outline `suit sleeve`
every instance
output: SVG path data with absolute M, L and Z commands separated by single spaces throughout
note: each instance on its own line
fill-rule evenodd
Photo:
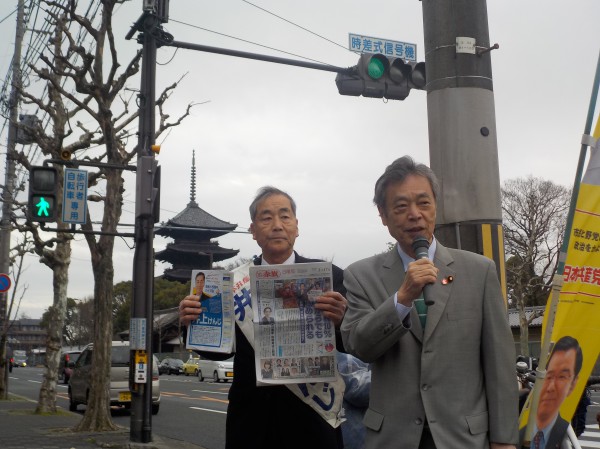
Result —
M 362 272 L 351 266 L 344 271 L 344 283 L 347 289 L 348 309 L 344 317 L 341 328 L 342 337 L 347 351 L 365 362 L 370 363 L 375 361 L 389 349 L 398 342 L 399 337 L 408 330 L 400 320 L 396 309 L 393 296 L 388 296 L 382 287 L 379 279 Z
M 489 416 L 489 431 L 490 443 L 518 444 L 518 392 L 514 368 L 516 358 L 513 338 L 508 322 L 506 309 L 494 263 L 490 261 L 486 275 L 483 309 L 482 338 L 481 345 L 482 359 Z

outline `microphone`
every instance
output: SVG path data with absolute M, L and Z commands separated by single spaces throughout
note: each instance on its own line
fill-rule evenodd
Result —
M 412 243 L 412 248 L 415 253 L 415 259 L 418 260 L 425 258 L 428 259 L 428 255 L 429 243 L 427 239 L 423 236 L 417 235 L 414 239 Z M 429 284 L 424 286 L 423 291 L 424 303 L 428 306 L 434 305 L 435 301 L 429 297 L 428 290 L 429 292 Z

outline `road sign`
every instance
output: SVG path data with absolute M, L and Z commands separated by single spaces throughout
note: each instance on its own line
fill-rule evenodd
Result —
M 11 286 L 11 280 L 9 276 L 7 274 L 1 273 L 0 276 L 0 292 L 5 292 L 9 290 Z
M 417 58 L 417 48 L 416 44 L 409 43 L 360 35 L 349 33 L 349 49 L 352 51 L 356 51 L 361 53 L 382 54 L 388 57 L 401 58 L 408 61 L 412 61 L 416 62 Z
M 64 175 L 63 202 L 63 210 L 62 219 L 63 223 L 82 224 L 86 224 L 87 208 L 87 200 L 88 174 L 86 170 L 68 168 L 64 168 Z

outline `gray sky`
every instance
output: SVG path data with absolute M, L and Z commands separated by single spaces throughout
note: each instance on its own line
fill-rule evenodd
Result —
M 393 159 L 406 154 L 428 164 L 428 139 L 425 91 L 412 91 L 406 101 L 388 101 L 339 95 L 331 73 L 205 53 L 161 48 L 158 52 L 157 82 L 161 87 L 187 74 L 166 107 L 173 118 L 190 102 L 209 102 L 194 108 L 191 116 L 164 140 L 159 158 L 162 169 L 161 221 L 166 221 L 184 208 L 189 200 L 192 148 L 197 152 L 197 202 L 208 212 L 247 231 L 249 223 L 248 206 L 257 189 L 268 183 L 288 191 L 297 200 L 300 234 L 295 247 L 302 255 L 330 259 L 342 268 L 356 260 L 384 251 L 391 238 L 381 223 L 372 202 L 374 182 Z M 501 45 L 492 55 L 501 180 L 530 175 L 547 178 L 571 188 L 573 183 L 600 44 L 597 24 L 600 8 L 598 0 L 546 1 L 497 0 L 488 2 L 490 41 Z M 252 2 L 316 34 L 311 33 L 240 0 L 172 0 L 167 29 L 177 40 L 297 59 L 301 56 L 338 66 L 353 66 L 359 57 L 347 50 L 348 32 L 415 43 L 419 61 L 424 59 L 421 3 L 417 1 L 351 0 L 306 0 L 302 2 L 283 0 L 258 0 Z M 20 311 L 37 318 L 52 302 L 51 272 L 33 256 L 27 259 L 24 283 L 29 286 Z M 75 236 L 68 296 L 80 298 L 93 294 L 93 282 L 88 249 L 81 236 Z M 116 10 L 117 49 L 128 56 L 139 47 L 135 40 L 125 41 L 124 36 L 141 12 L 141 1 L 135 1 Z M 0 77 L 7 73 L 13 51 L 15 21 L 13 16 L 0 24 Z M 131 239 L 117 242 L 115 253 L 115 282 L 131 279 L 133 255 Z M 251 257 L 259 248 L 248 234 L 233 234 L 219 239 L 220 246 L 240 249 L 240 256 Z M 135 183 L 128 177 L 122 223 L 133 223 Z M 16 7 L 16 0 L 0 1 L 0 20 Z M 0 136 L 1 177 L 4 181 L 6 133 Z M 224 36 L 232 36 L 294 54 L 286 54 Z M 163 249 L 168 241 L 156 238 L 155 249 Z M 162 274 L 163 264 L 156 263 L 156 274 Z M 138 77 L 128 87 L 139 88 Z M 29 106 L 23 112 L 37 112 Z

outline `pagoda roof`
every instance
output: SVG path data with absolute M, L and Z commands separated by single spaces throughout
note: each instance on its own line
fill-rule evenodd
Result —
M 194 228 L 199 230 L 216 231 L 223 231 L 224 234 L 235 229 L 238 225 L 221 220 L 200 208 L 194 200 L 191 200 L 183 211 L 167 221 L 163 226 Z M 162 228 L 160 228 L 156 230 L 156 234 L 168 236 L 171 230 Z
M 187 263 L 193 264 L 193 257 L 201 256 L 212 257 L 212 261 L 221 261 L 235 256 L 240 252 L 237 250 L 222 248 L 215 244 L 212 246 L 202 245 L 168 244 L 166 249 L 160 251 L 155 254 L 155 258 L 162 261 L 181 264 L 187 260 L 191 261 Z

